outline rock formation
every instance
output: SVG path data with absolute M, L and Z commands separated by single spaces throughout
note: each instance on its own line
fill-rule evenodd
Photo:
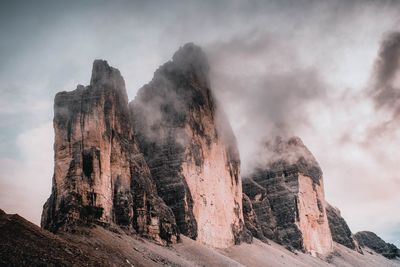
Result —
M 131 107 L 140 147 L 144 154 L 152 175 L 156 183 L 158 192 L 165 202 L 174 212 L 177 224 L 181 233 L 206 244 L 216 247 L 226 247 L 240 242 L 243 233 L 242 192 L 240 173 L 240 161 L 235 138 L 230 127 L 229 123 L 213 97 L 208 76 L 209 72 L 209 66 L 204 52 L 198 47 L 192 44 L 186 44 L 175 53 L 172 60 L 161 66 L 155 73 L 152 81 L 140 89 Z
M 243 194 L 243 215 L 245 223 L 246 229 L 250 232 L 251 236 L 259 239 L 267 243 L 268 243 L 267 239 L 266 239 L 262 228 L 259 220 L 255 211 L 252 203 L 250 199 L 247 195 Z
M 143 156 L 138 149 L 131 122 L 127 96 L 124 81 L 118 70 L 109 66 L 106 61 L 96 60 L 93 65 L 91 81 L 89 86 L 78 85 L 76 90 L 69 92 L 61 92 L 56 95 L 54 106 L 54 128 L 55 132 L 54 155 L 55 162 L 52 193 L 44 206 L 42 217 L 42 227 L 54 231 L 67 228 L 71 225 L 78 223 L 96 222 L 108 225 L 115 224 L 135 231 L 140 234 L 161 242 L 174 242 L 177 237 L 177 229 L 172 211 L 168 208 L 158 196 L 148 167 Z
M 397 258 L 395 257 L 400 257 L 400 251 L 394 244 L 388 243 L 387 243 L 374 233 L 369 231 L 360 231 L 362 232 L 357 232 L 354 236 L 354 237 L 359 243 L 361 247 L 368 247 L 371 249 L 387 258 L 392 259 Z
M 388 258 L 395 257 L 399 252 L 395 245 L 388 244 L 372 233 L 363 231 L 353 238 L 349 228 L 337 209 L 325 203 L 322 172 L 316 160 L 299 138 L 278 138 L 272 142 L 266 142 L 262 147 L 257 168 L 243 180 L 243 193 L 240 172 L 240 161 L 236 140 L 227 118 L 213 96 L 210 86 L 208 61 L 203 51 L 190 42 L 178 50 L 170 61 L 161 66 L 155 73 L 152 81 L 140 89 L 135 99 L 129 105 L 124 81 L 119 71 L 109 66 L 105 60 L 94 61 L 90 85 L 86 86 L 79 85 L 72 92 L 61 92 L 56 95 L 54 105 L 54 128 L 55 132 L 54 155 L 55 162 L 52 192 L 43 209 L 41 226 L 53 232 L 75 230 L 80 226 L 96 224 L 129 234 L 133 232 L 162 244 L 175 243 L 179 238 L 179 232 L 212 247 L 225 248 L 243 241 L 251 242 L 253 236 L 267 243 L 269 238 L 291 249 L 296 249 L 311 253 L 327 255 L 333 250 L 333 240 L 355 250 L 361 251 L 357 243 L 371 248 Z
M 244 209 L 244 215 L 246 228 L 252 232 L 253 236 L 260 239 L 267 238 L 273 240 L 277 240 L 277 222 L 275 217 L 272 212 L 270 203 L 267 196 L 267 190 L 263 187 L 251 179 L 243 179 L 243 190 L 248 195 L 244 194 L 243 201 L 243 206 L 247 206 L 250 204 L 244 204 L 249 201 L 256 217 L 255 219 L 249 220 L 250 216 L 246 215 Z M 262 232 L 262 237 L 260 238 L 260 232 L 254 232 L 253 228 L 260 228 Z
M 327 254 L 332 252 L 332 238 L 324 205 L 325 201 L 322 172 L 315 159 L 299 138 L 293 138 L 287 139 L 278 138 L 272 142 L 266 142 L 259 157 L 262 161 L 256 170 L 245 178 L 243 182 L 243 191 L 250 199 L 265 237 L 272 239 L 291 248 L 298 249 L 314 254 Z M 245 221 L 248 228 L 250 223 Z
M 334 241 L 347 247 L 357 251 L 360 253 L 363 253 L 357 241 L 354 239 L 351 231 L 343 217 L 342 217 L 339 209 L 330 205 L 329 203 L 326 203 L 326 209 L 329 225 L 331 232 L 333 241 Z

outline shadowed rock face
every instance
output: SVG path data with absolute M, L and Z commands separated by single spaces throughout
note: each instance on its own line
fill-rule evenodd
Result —
M 243 180 L 243 191 L 250 199 L 265 237 L 272 239 L 291 248 L 298 249 L 312 253 L 327 254 L 332 251 L 332 240 L 324 204 L 324 194 L 322 172 L 315 159 L 299 138 L 291 138 L 287 140 L 279 138 L 272 143 L 266 143 L 259 157 L 266 161 L 260 164 L 258 168 Z
M 276 219 L 272 212 L 271 207 L 269 200 L 267 196 L 267 190 L 263 187 L 251 179 L 243 179 L 243 191 L 247 193 L 247 198 L 243 196 L 243 204 L 245 224 L 247 228 L 252 232 L 253 236 L 258 238 L 262 240 L 266 238 L 273 240 L 277 240 L 277 224 Z M 253 218 L 245 213 L 245 206 L 249 206 L 247 205 L 251 204 L 251 207 L 254 212 L 256 218 Z M 251 202 L 247 204 L 248 200 Z M 257 230 L 260 229 L 261 233 Z
M 243 230 L 242 203 L 242 190 L 240 176 L 240 162 L 235 139 L 229 124 L 223 113 L 217 106 L 212 94 L 208 76 L 209 68 L 206 56 L 200 48 L 192 44 L 186 44 L 174 54 L 172 61 L 166 63 L 157 70 L 152 81 L 139 90 L 137 97 L 130 103 L 140 147 L 144 154 L 152 175 L 156 183 L 158 192 L 165 202 L 173 211 L 181 233 L 215 247 L 226 247 L 240 242 Z
M 250 232 L 252 236 L 261 240 L 268 243 L 267 239 L 266 239 L 262 228 L 259 220 L 254 210 L 254 208 L 250 199 L 246 194 L 243 194 L 243 215 L 245 223 L 246 229 Z
M 368 247 L 387 258 L 392 259 L 397 258 L 395 257 L 400 257 L 400 251 L 394 244 L 388 243 L 387 243 L 374 233 L 373 232 L 365 231 L 360 231 L 362 232 L 357 232 L 354 236 L 354 237 L 359 243 L 361 247 Z
M 340 213 L 340 210 L 334 207 L 327 203 L 326 204 L 326 210 L 328 218 L 329 225 L 331 232 L 333 241 L 334 241 L 347 247 L 357 251 L 360 253 L 363 253 L 357 241 L 353 237 L 351 231 L 346 222 Z
M 52 194 L 44 206 L 41 223 L 43 228 L 53 231 L 67 228 L 71 225 L 78 223 L 96 222 L 106 224 L 114 224 L 133 229 L 140 234 L 161 242 L 175 242 L 177 235 L 177 230 L 172 212 L 157 195 L 155 186 L 151 178 L 150 172 L 143 156 L 140 152 L 135 139 L 128 108 L 128 100 L 123 79 L 118 70 L 109 66 L 106 61 L 95 60 L 90 85 L 86 87 L 79 85 L 76 90 L 69 92 L 61 92 L 56 95 L 54 106 L 54 119 L 55 141 L 54 145 L 55 161 Z

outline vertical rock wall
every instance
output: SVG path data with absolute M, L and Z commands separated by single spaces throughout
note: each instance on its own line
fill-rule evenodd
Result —
M 322 177 L 318 183 L 314 183 L 311 177 L 306 176 L 300 173 L 298 176 L 299 184 L 297 205 L 298 211 L 298 219 L 297 224 L 302 234 L 303 244 L 305 250 L 312 253 L 327 254 L 332 251 L 332 238 L 324 205 L 325 199 Z
M 250 201 L 252 208 L 257 219 L 253 219 L 249 220 L 252 216 L 246 215 L 244 209 L 244 217 L 247 229 L 251 231 L 254 237 L 261 239 L 267 238 L 273 240 L 278 240 L 277 223 L 276 219 L 271 209 L 271 205 L 268 198 L 267 194 L 267 190 L 262 186 L 257 183 L 250 178 L 243 180 L 243 187 L 244 195 L 248 197 L 243 197 L 243 206 L 248 206 L 247 201 Z M 260 228 L 262 232 L 254 232 L 253 228 L 257 229 Z
M 150 169 L 152 175 L 156 182 L 158 192 L 165 202 L 173 211 L 181 233 L 215 247 L 226 247 L 239 242 L 243 231 L 242 200 L 242 192 L 240 174 L 240 162 L 235 139 L 228 122 L 223 113 L 218 110 L 212 95 L 208 76 L 209 68 L 206 57 L 199 47 L 192 44 L 187 44 L 174 54 L 172 61 L 166 63 L 157 70 L 152 81 L 139 90 L 137 97 L 131 104 L 131 109 L 134 116 L 134 124 L 137 131 L 139 143 Z
M 332 238 L 324 205 L 325 199 L 323 187 L 322 172 L 313 156 L 298 138 L 293 138 L 286 140 L 278 139 L 273 143 L 267 143 L 259 158 L 267 160 L 243 181 L 244 193 L 249 196 L 259 221 L 265 237 L 272 239 L 291 248 L 303 250 L 313 254 L 329 254 L 332 250 Z
M 140 152 L 136 143 L 128 109 L 128 100 L 123 79 L 118 70 L 111 67 L 105 61 L 95 60 L 90 85 L 86 87 L 79 85 L 75 91 L 58 93 L 55 98 L 54 109 L 54 128 L 55 132 L 54 155 L 55 162 L 52 194 L 44 206 L 42 218 L 42 227 L 54 231 L 78 222 L 98 222 L 108 224 L 114 223 L 124 227 L 133 228 L 139 233 L 161 242 L 160 237 L 169 242 L 173 242 L 176 238 L 176 229 L 174 218 L 171 211 L 156 194 L 156 189 L 151 179 L 151 175 L 143 156 Z
M 264 235 L 263 230 L 261 227 L 261 225 L 257 215 L 254 209 L 252 202 L 249 197 L 245 194 L 243 194 L 243 215 L 247 230 L 249 231 L 252 236 L 253 237 L 257 238 L 265 242 L 267 242 L 267 240 Z

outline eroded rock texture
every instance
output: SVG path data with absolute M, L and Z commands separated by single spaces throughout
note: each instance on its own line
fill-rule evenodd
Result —
M 278 240 L 277 231 L 277 222 L 275 217 L 272 212 L 271 207 L 269 200 L 267 196 L 267 190 L 263 187 L 251 179 L 243 179 L 243 191 L 246 192 L 249 201 L 256 217 L 255 219 L 251 219 L 252 216 L 246 216 L 245 212 L 245 208 L 247 200 L 244 196 L 243 199 L 243 204 L 245 224 L 247 228 L 252 232 L 253 236 L 262 240 L 266 238 L 273 240 Z M 261 228 L 261 232 L 252 230 L 255 229 Z
M 250 199 L 265 237 L 272 239 L 291 248 L 298 249 L 314 254 L 326 254 L 332 252 L 332 238 L 328 223 L 326 211 L 324 205 L 324 194 L 322 172 L 315 159 L 299 138 L 286 139 L 278 138 L 272 142 L 266 143 L 259 156 L 263 161 L 256 170 L 243 180 L 243 191 Z
M 209 67 L 206 56 L 200 48 L 192 44 L 186 44 L 175 53 L 172 60 L 166 63 L 157 70 L 152 81 L 139 90 L 137 97 L 131 104 L 131 108 L 140 146 L 144 154 L 152 175 L 156 183 L 158 192 L 165 202 L 173 211 L 181 233 L 215 247 L 226 247 L 240 242 L 243 231 L 242 200 L 242 192 L 240 176 L 240 162 L 235 139 L 229 124 L 222 112 L 217 106 L 212 94 L 208 77 Z
M 267 240 L 264 235 L 263 230 L 259 221 L 256 213 L 255 213 L 253 205 L 249 197 L 245 194 L 243 194 L 243 215 L 245 223 L 246 229 L 250 232 L 251 236 L 259 239 L 265 242 L 267 242 Z
M 329 225 L 331 232 L 333 241 L 343 245 L 354 250 L 356 250 L 360 253 L 363 253 L 357 241 L 354 239 L 351 231 L 343 217 L 341 215 L 340 210 L 335 207 L 331 206 L 330 204 L 326 203 L 326 210 L 328 218 Z
M 139 151 L 133 132 L 124 81 L 118 70 L 109 66 L 106 61 L 95 60 L 90 85 L 86 87 L 79 85 L 76 90 L 69 92 L 61 92 L 56 95 L 54 106 L 54 128 L 55 132 L 54 155 L 55 162 L 52 193 L 45 205 L 42 216 L 42 227 L 52 231 L 56 231 L 76 223 L 96 222 L 106 224 L 115 224 L 133 229 L 140 234 L 161 242 L 175 242 L 177 235 L 177 230 L 172 212 L 157 195 L 155 186 L 151 178 L 150 172 L 143 156 Z
M 387 258 L 392 259 L 397 258 L 395 257 L 400 257 L 400 251 L 394 244 L 388 243 L 387 243 L 374 233 L 369 231 L 360 231 L 362 232 L 357 232 L 354 236 L 354 237 L 359 243 L 361 247 L 368 247 L 371 249 Z

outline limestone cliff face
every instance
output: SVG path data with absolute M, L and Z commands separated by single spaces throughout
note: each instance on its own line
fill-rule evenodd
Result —
M 332 235 L 333 241 L 334 241 L 347 247 L 357 251 L 362 254 L 363 253 L 360 246 L 358 244 L 357 240 L 354 239 L 350 229 L 343 217 L 341 215 L 340 210 L 332 206 L 328 203 L 326 203 L 326 210 L 328 218 L 329 225 Z
M 143 156 L 138 149 L 131 122 L 127 96 L 124 81 L 118 70 L 109 66 L 106 61 L 95 60 L 90 85 L 86 87 L 79 85 L 75 91 L 58 93 L 55 98 L 54 109 L 54 128 L 55 132 L 54 155 L 55 162 L 52 193 L 45 205 L 42 216 L 42 227 L 54 231 L 64 228 L 76 223 L 96 222 L 104 224 L 114 224 L 135 230 L 137 232 L 160 242 L 174 242 L 177 237 L 177 230 L 172 212 L 157 195 L 155 186 L 151 178 L 151 174 Z
M 299 138 L 291 138 L 287 140 L 279 138 L 272 142 L 266 143 L 259 157 L 265 161 L 256 170 L 243 180 L 244 193 L 249 196 L 259 221 L 265 237 L 271 238 L 278 242 L 291 248 L 303 250 L 313 254 L 327 254 L 332 252 L 332 238 L 324 205 L 325 201 L 322 175 L 322 171 L 315 159 Z
M 227 120 L 213 98 L 208 77 L 209 67 L 206 56 L 200 48 L 192 44 L 187 44 L 174 54 L 172 61 L 166 63 L 157 70 L 152 81 L 139 90 L 137 97 L 131 104 L 131 108 L 140 146 L 144 154 L 152 175 L 156 183 L 158 192 L 165 202 L 173 211 L 181 233 L 206 244 L 216 247 L 226 247 L 239 242 L 243 231 L 242 198 L 242 191 L 240 175 L 240 161 L 235 138 Z

